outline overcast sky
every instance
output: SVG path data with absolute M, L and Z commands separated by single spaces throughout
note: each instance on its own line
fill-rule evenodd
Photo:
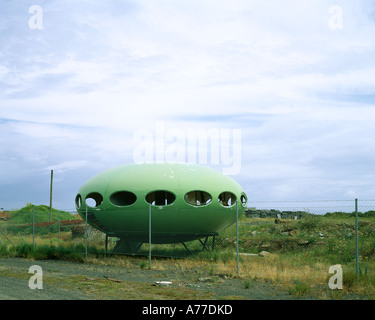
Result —
M 54 207 L 73 210 L 75 196 L 81 185 L 94 175 L 113 166 L 145 160 L 187 160 L 195 151 L 189 139 L 193 133 L 202 132 L 207 135 L 207 160 L 197 157 L 197 163 L 213 167 L 231 176 L 241 184 L 249 198 L 249 206 L 254 200 L 375 199 L 375 3 L 370 0 L 258 1 L 188 0 L 86 0 L 44 1 L 8 0 L 1 3 L 0 21 L 0 207 L 5 209 L 22 208 L 26 202 L 49 205 L 50 170 L 54 170 Z M 220 149 L 219 157 L 210 156 L 212 145 Z

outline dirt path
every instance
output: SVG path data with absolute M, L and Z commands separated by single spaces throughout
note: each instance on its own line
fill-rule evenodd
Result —
M 227 299 L 276 300 L 290 300 L 294 298 L 285 291 L 274 285 L 254 281 L 246 285 L 242 279 L 230 278 L 215 276 L 199 277 L 193 272 L 186 272 L 162 271 L 137 268 L 130 268 L 108 265 L 99 265 L 88 263 L 83 264 L 63 261 L 48 260 L 38 261 L 16 258 L 0 259 L 0 300 L 41 300 L 122 299 L 143 299 L 145 294 L 145 299 L 198 299 Z M 34 275 L 28 271 L 33 264 L 41 267 L 43 271 L 43 290 L 29 289 L 29 279 Z M 156 281 L 171 281 L 172 283 L 169 287 L 155 288 Z

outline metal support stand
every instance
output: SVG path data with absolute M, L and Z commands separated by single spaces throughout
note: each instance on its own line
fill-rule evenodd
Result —
M 209 248 L 206 246 L 208 241 L 208 236 L 206 237 L 204 242 L 203 243 L 201 239 L 199 239 L 199 240 L 202 245 L 202 251 L 207 250 L 208 252 Z
M 184 242 L 182 242 L 183 245 L 190 255 L 192 255 L 192 253 L 188 248 Z

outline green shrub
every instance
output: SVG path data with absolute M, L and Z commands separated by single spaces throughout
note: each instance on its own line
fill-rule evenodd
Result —
M 0 257 L 7 258 L 9 257 L 9 251 L 6 244 L 1 244 L 0 247 Z
M 33 257 L 34 251 L 34 247 L 32 244 L 22 243 L 24 244 L 20 244 L 14 247 L 15 252 L 15 256 L 18 257 L 29 258 Z
M 29 258 L 33 258 L 37 260 L 62 260 L 78 262 L 84 262 L 83 252 L 85 252 L 85 248 L 81 246 L 62 247 L 50 246 L 34 246 L 31 244 L 24 243 L 13 246 L 8 247 L 4 244 L 0 246 L 0 257 L 14 257 Z
M 344 272 L 343 273 L 343 285 L 345 288 L 346 289 L 350 289 L 354 287 L 357 282 L 357 276 L 355 272 L 351 271 L 346 271 Z

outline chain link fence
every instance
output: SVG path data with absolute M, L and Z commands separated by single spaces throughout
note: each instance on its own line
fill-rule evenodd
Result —
M 236 261 L 238 273 L 244 257 L 259 257 L 271 254 L 286 256 L 292 256 L 300 261 L 322 261 L 332 264 L 341 264 L 356 263 L 357 273 L 361 272 L 366 261 L 375 257 L 375 200 L 324 200 L 320 201 L 249 201 L 244 215 L 234 218 L 232 225 L 225 229 L 216 233 L 202 233 L 200 229 L 198 239 L 187 241 L 176 241 L 176 234 L 171 233 L 163 237 L 165 243 L 155 243 L 156 235 L 153 223 L 153 217 L 160 213 L 158 207 L 150 205 L 145 222 L 146 238 L 133 246 L 131 252 L 122 252 L 116 249 L 120 239 L 110 236 L 91 227 L 86 221 L 86 217 L 81 217 L 73 210 L 55 211 L 51 222 L 47 221 L 40 222 L 42 216 L 46 216 L 46 209 L 39 206 L 30 206 L 20 214 L 15 214 L 0 221 L 0 245 L 3 250 L 19 250 L 25 257 L 32 248 L 51 247 L 65 249 L 84 258 L 92 255 L 99 258 L 103 258 L 113 255 L 127 255 L 148 257 L 150 265 L 154 257 L 191 258 L 205 259 L 212 261 Z M 209 212 L 207 220 L 202 214 L 201 225 L 213 223 L 214 212 Z M 47 250 L 40 253 L 40 258 L 49 258 Z M 231 215 L 236 205 L 232 206 Z M 208 205 L 206 210 L 210 210 Z
M 282 253 L 299 254 L 304 257 L 311 256 L 329 261 L 333 264 L 343 264 L 355 261 L 364 260 L 374 257 L 375 249 L 375 200 L 338 200 L 330 201 L 266 201 L 252 202 L 255 208 L 248 208 L 246 216 L 249 218 L 245 223 L 248 235 L 243 242 L 255 246 L 257 250 L 263 250 Z

